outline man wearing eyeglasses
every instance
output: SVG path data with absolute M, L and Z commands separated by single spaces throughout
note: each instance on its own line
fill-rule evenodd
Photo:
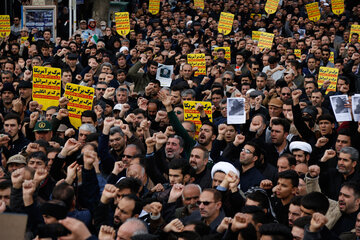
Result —
M 202 193 L 200 194 L 199 201 L 197 201 L 197 203 L 199 207 L 199 211 L 195 211 L 189 218 L 189 220 L 194 220 L 198 217 L 196 217 L 200 212 L 201 221 L 202 221 L 211 228 L 211 232 L 215 232 L 218 226 L 221 222 L 225 216 L 225 214 L 223 210 L 222 209 L 221 193 L 218 191 L 214 189 L 204 189 Z M 186 219 L 183 221 L 186 222 Z

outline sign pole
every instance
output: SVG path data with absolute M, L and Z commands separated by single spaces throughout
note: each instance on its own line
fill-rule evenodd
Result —
M 72 17 L 73 19 L 72 14 L 72 1 L 70 0 L 69 3 L 69 39 L 72 35 Z

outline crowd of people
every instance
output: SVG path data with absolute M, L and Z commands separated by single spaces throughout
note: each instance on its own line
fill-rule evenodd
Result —
M 25 239 L 115 239 L 119 240 L 142 239 L 280 239 L 360 239 L 360 168 L 359 163 L 360 125 L 358 121 L 337 122 L 329 96 L 342 95 L 351 96 L 360 92 L 360 51 L 359 34 L 351 31 L 351 26 L 360 24 L 360 3 L 345 1 L 345 11 L 339 15 L 332 14 L 330 0 L 319 0 L 321 19 L 315 22 L 309 20 L 305 5 L 313 1 L 282 0 L 275 14 L 268 15 L 265 11 L 265 1 L 247 0 L 205 1 L 205 9 L 195 8 L 192 1 L 161 1 L 160 13 L 153 15 L 148 11 L 148 1 L 142 1 L 130 11 L 130 33 L 124 37 L 117 34 L 115 22 L 97 22 L 93 19 L 81 20 L 77 31 L 70 37 L 55 37 L 51 30 L 20 28 L 20 18 L 13 18 L 11 34 L 0 39 L 1 82 L 0 87 L 1 162 L 0 175 L 0 214 L 23 213 L 27 215 Z M 44 109 L 41 103 L 32 99 L 32 70 L 36 66 L 61 68 L 61 96 L 57 105 Z M 63 95 L 67 82 L 95 88 L 92 109 L 81 112 L 81 127 L 73 127 L 67 107 L 69 100 Z M 246 122 L 242 124 L 227 124 L 227 100 L 231 98 L 245 98 L 244 106 Z M 337 68 L 339 72 L 335 91 L 327 92 L 331 81 L 326 81 L 318 88 L 319 67 Z M 206 75 L 194 76 L 197 68 L 188 63 L 187 54 L 205 53 Z M 170 87 L 163 87 L 156 75 L 160 64 L 173 65 L 174 70 Z M 227 36 L 217 31 L 221 11 L 235 15 L 231 32 Z M 258 47 L 252 31 L 274 33 L 272 49 Z M 193 112 L 200 114 L 201 127 L 189 120 L 184 113 L 183 101 L 197 101 Z M 211 103 L 211 118 L 204 106 L 203 101 Z M 229 47 L 231 51 L 229 59 L 222 47 Z M 351 109 L 351 99 L 342 105 Z

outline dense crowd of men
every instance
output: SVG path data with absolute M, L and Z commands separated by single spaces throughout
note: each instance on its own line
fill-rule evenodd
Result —
M 162 1 L 159 15 L 149 13 L 147 0 L 130 10 L 130 33 L 124 37 L 117 34 L 115 22 L 98 24 L 92 19 L 80 21 L 78 30 L 69 38 L 54 37 L 52 31 L 21 28 L 19 18 L 14 18 L 10 36 L 1 38 L 0 62 L 1 66 L 0 101 L 1 124 L 0 213 L 23 213 L 27 215 L 26 239 L 129 239 L 297 239 L 360 239 L 360 169 L 359 165 L 360 125 L 357 121 L 337 122 L 330 101 L 330 96 L 343 95 L 351 96 L 360 92 L 360 52 L 359 34 L 350 31 L 352 25 L 360 25 L 360 3 L 345 1 L 345 11 L 340 15 L 332 14 L 330 0 L 319 0 L 321 19 L 317 22 L 310 21 L 304 6 L 312 1 L 281 0 L 276 14 L 265 14 L 265 1 L 247 0 L 205 1 L 205 9 L 195 8 L 192 1 Z M 32 100 L 32 71 L 35 66 L 61 68 L 62 95 L 58 105 L 44 109 L 40 103 Z M 81 113 L 81 125 L 78 129 L 71 124 L 67 107 L 69 100 L 63 95 L 67 82 L 95 88 L 93 107 Z M 227 100 L 231 98 L 245 97 L 245 124 L 228 124 Z M 339 72 L 335 91 L 327 92 L 330 82 L 326 81 L 318 88 L 319 67 L 337 68 Z M 171 87 L 162 87 L 156 76 L 159 64 L 174 65 Z M 198 69 L 187 62 L 187 54 L 205 53 L 206 75 L 193 76 Z M 200 114 L 201 125 L 198 131 L 194 122 L 185 120 L 183 101 L 198 101 L 193 111 Z M 231 33 L 227 35 L 217 32 L 221 11 L 235 14 Z M 272 48 L 259 49 L 251 31 L 275 33 Z M 212 102 L 212 119 L 208 113 L 201 101 Z M 231 57 L 227 60 L 225 50 L 216 47 L 231 47 Z M 51 226 L 63 226 L 68 232 L 55 231 Z M 350 99 L 344 107 L 352 108 Z M 300 48 L 300 55 L 294 53 Z

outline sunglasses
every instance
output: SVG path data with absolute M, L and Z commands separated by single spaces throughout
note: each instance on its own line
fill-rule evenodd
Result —
M 232 78 L 223 78 L 223 80 L 228 81 L 232 80 L 230 79 Z
M 124 159 L 125 157 L 128 158 L 132 159 L 134 157 L 132 156 L 123 154 Z
M 96 88 L 96 90 L 101 91 L 106 91 L 106 88 Z
M 197 201 L 197 205 L 200 206 L 202 204 L 205 206 L 207 206 L 212 203 L 213 203 L 215 202 L 205 201 Z
M 283 93 L 280 95 L 285 96 L 290 96 L 292 94 L 288 93 Z

